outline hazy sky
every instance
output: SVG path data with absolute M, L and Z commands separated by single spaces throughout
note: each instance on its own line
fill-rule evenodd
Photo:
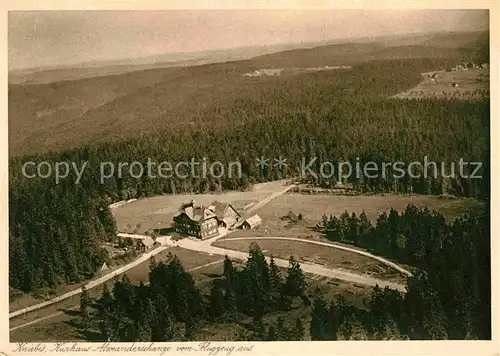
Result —
M 9 69 L 70 64 L 96 60 L 106 60 L 138 57 L 171 52 L 187 52 L 248 46 L 318 41 L 345 38 L 436 31 L 456 31 L 483 30 L 488 28 L 488 12 L 479 10 L 239 10 L 200 11 L 14 11 L 9 13 L 8 33 L 9 49 Z

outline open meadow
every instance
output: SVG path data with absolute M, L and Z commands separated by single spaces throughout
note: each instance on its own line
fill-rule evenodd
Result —
M 257 230 L 241 230 L 232 234 L 227 238 L 242 237 L 254 237 L 263 236 L 308 238 L 316 239 L 321 238 L 320 234 L 313 230 L 317 223 L 321 221 L 323 215 L 339 216 L 346 211 L 350 214 L 354 212 L 357 216 L 364 211 L 370 221 L 374 223 L 380 214 L 393 208 L 398 211 L 402 211 L 410 204 L 422 207 L 424 206 L 443 214 L 448 221 L 452 221 L 457 217 L 468 212 L 478 211 L 484 208 L 484 203 L 474 199 L 454 199 L 435 196 L 411 195 L 386 195 L 352 196 L 327 195 L 323 194 L 313 195 L 307 195 L 288 193 L 273 200 L 256 212 L 262 219 L 262 225 Z M 287 217 L 290 211 L 297 216 L 301 214 L 302 219 L 294 222 Z
M 204 205 L 208 205 L 215 200 L 232 204 L 237 211 L 241 213 L 267 198 L 271 195 L 279 192 L 286 188 L 287 180 L 280 180 L 267 183 L 257 184 L 253 186 L 251 190 L 245 191 L 238 191 L 216 194 L 185 194 L 158 196 L 140 199 L 112 209 L 113 214 L 116 220 L 118 232 L 141 234 L 152 229 L 161 229 L 170 227 L 174 214 L 182 204 L 188 202 L 193 199 L 198 203 Z

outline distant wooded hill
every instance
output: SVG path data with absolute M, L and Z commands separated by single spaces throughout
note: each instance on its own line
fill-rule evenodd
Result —
M 470 59 L 480 62 L 487 52 L 483 36 L 470 43 L 461 35 L 451 40 L 448 35 L 423 44 L 406 43 L 402 46 L 381 48 L 382 44 L 343 44 L 271 54 L 249 60 L 192 67 L 158 69 L 40 85 L 9 85 L 9 144 L 11 156 L 9 177 L 9 278 L 11 286 L 26 291 L 76 282 L 94 275 L 102 265 L 105 256 L 98 244 L 104 240 L 113 240 L 117 226 L 107 207 L 113 201 L 154 195 L 244 189 L 252 183 L 294 177 L 298 174 L 293 164 L 282 170 L 271 169 L 263 170 L 255 166 L 256 157 L 286 157 L 289 162 L 300 162 L 301 157 L 318 157 L 320 161 L 403 162 L 421 161 L 425 155 L 432 161 L 457 162 L 461 158 L 467 162 L 483 162 L 483 179 L 454 178 L 445 192 L 442 177 L 391 179 L 352 179 L 353 185 L 362 192 L 389 192 L 423 194 L 451 194 L 487 199 L 489 195 L 489 100 L 395 100 L 388 97 L 414 86 L 422 80 L 421 73 L 448 67 L 458 61 Z M 144 174 L 140 179 L 128 175 L 99 182 L 99 166 L 100 162 L 167 161 L 174 163 L 203 157 L 225 163 L 239 159 L 242 166 L 242 177 L 153 179 Z M 75 184 L 74 175 L 57 185 L 53 180 L 27 179 L 21 175 L 22 164 L 27 161 L 74 161 L 80 168 L 84 160 L 88 166 L 79 184 Z M 353 69 L 267 77 L 243 77 L 244 73 L 267 67 L 314 67 L 337 64 L 353 65 Z M 324 186 L 333 183 L 323 180 L 314 183 Z M 454 41 L 463 41 L 454 47 L 449 46 Z M 441 50 L 436 50 L 441 40 Z
M 271 94 L 278 96 L 292 88 L 293 93 L 288 95 L 296 103 L 304 104 L 303 92 L 298 88 L 306 83 L 319 87 L 313 95 L 322 95 L 326 91 L 334 90 L 336 97 L 341 97 L 342 93 L 351 95 L 356 89 L 355 85 L 343 86 L 342 83 L 351 83 L 354 75 L 366 78 L 371 76 L 390 75 L 394 65 L 406 67 L 400 78 L 378 94 L 391 96 L 418 83 L 422 71 L 440 69 L 461 60 L 487 61 L 489 44 L 487 32 L 473 32 L 399 37 L 363 43 L 359 42 L 335 44 L 312 48 L 296 49 L 258 56 L 252 59 L 187 67 L 156 68 L 131 72 L 44 84 L 26 85 L 9 84 L 9 147 L 11 156 L 16 155 L 77 147 L 83 144 L 126 138 L 170 128 L 174 125 L 197 124 L 200 118 L 231 120 L 227 115 L 214 115 L 214 111 L 231 112 L 239 103 L 250 98 L 259 100 Z M 354 65 L 353 73 L 328 73 L 314 74 L 308 73 L 277 78 L 253 78 L 243 77 L 244 73 L 265 68 L 315 67 L 327 65 Z M 374 94 L 379 89 L 376 85 L 370 93 Z M 75 72 L 84 71 L 89 69 L 76 68 Z M 272 106 L 284 106 L 276 101 Z M 387 69 L 384 74 L 377 66 Z

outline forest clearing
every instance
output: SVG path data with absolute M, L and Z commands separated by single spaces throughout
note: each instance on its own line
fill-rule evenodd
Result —
M 490 85 L 490 72 L 489 68 L 478 68 L 458 71 L 454 70 L 442 70 L 431 72 L 422 73 L 423 81 L 416 86 L 404 92 L 394 95 L 393 98 L 406 99 L 417 99 L 426 98 L 467 100 L 468 99 L 483 99 L 489 97 L 490 93 L 489 89 Z

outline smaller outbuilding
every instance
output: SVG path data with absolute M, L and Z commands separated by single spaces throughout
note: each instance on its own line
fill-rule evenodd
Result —
M 241 226 L 242 229 L 253 229 L 257 227 L 262 223 L 262 219 L 257 215 L 255 215 L 245 220 Z
M 148 250 L 152 248 L 154 244 L 154 241 L 151 237 L 147 236 L 142 239 L 137 241 L 136 247 L 138 250 L 143 251 Z

